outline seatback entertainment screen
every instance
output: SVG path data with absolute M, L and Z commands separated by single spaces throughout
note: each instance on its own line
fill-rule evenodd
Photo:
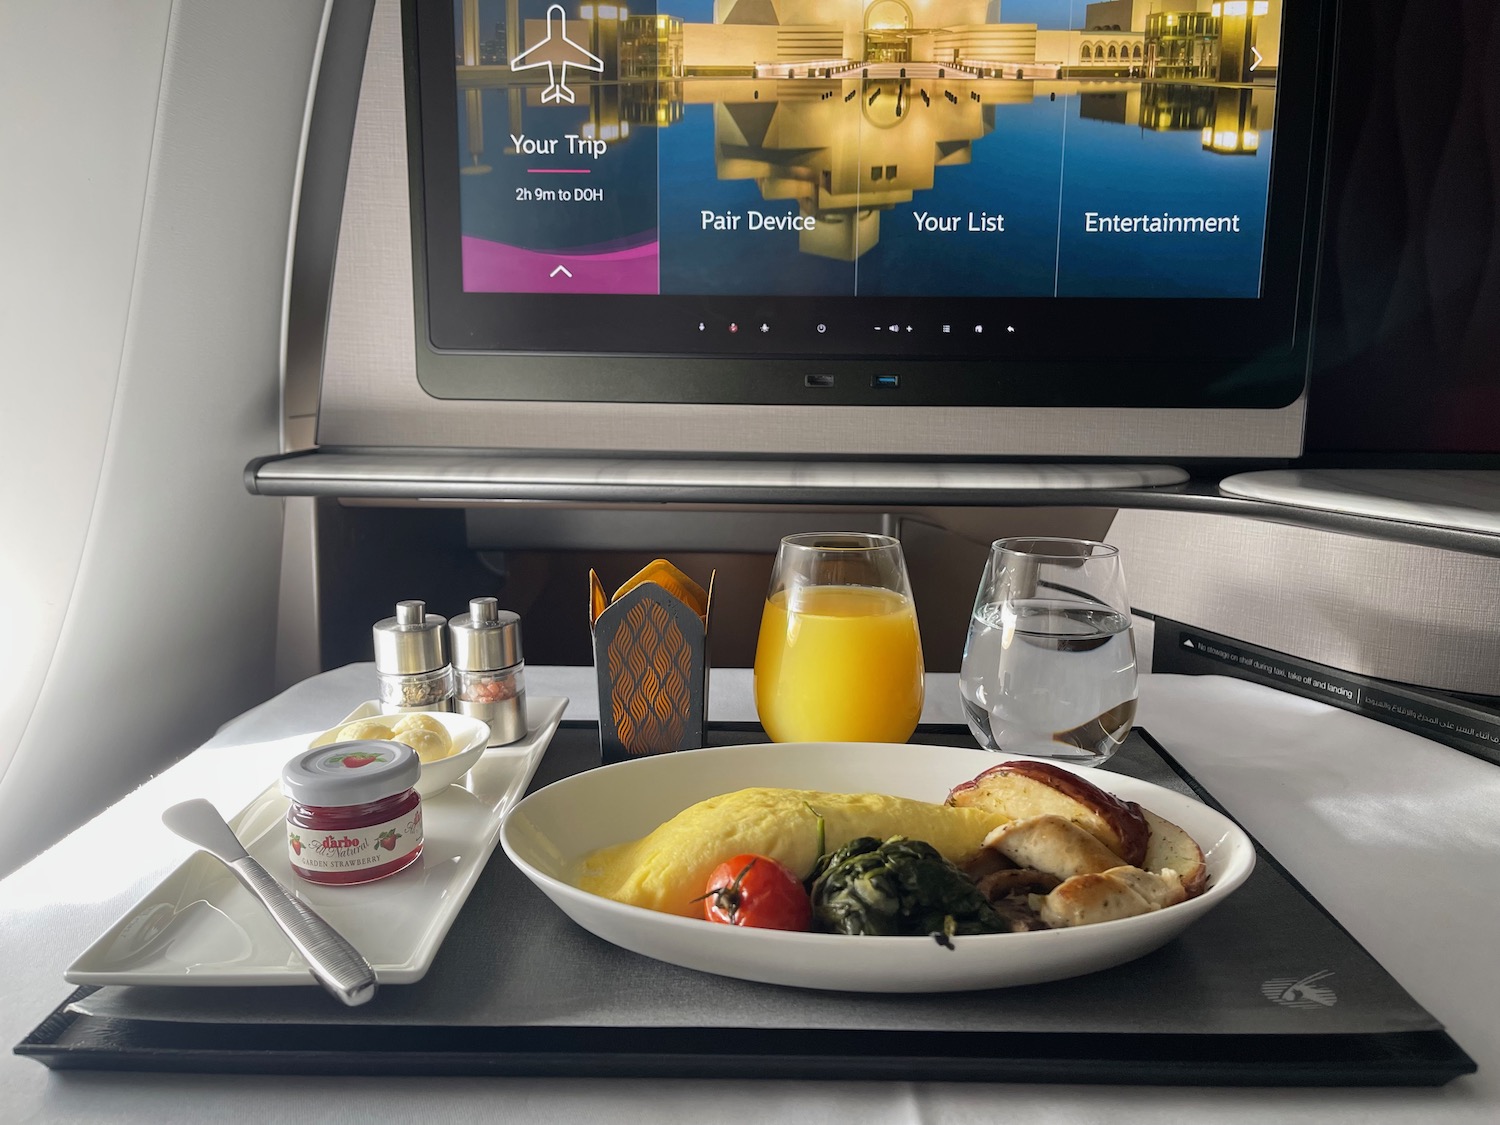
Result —
M 414 181 L 428 343 L 433 353 L 790 360 L 802 371 L 903 364 L 922 401 L 1070 401 L 1074 393 L 1120 400 L 1283 405 L 1301 391 L 1308 272 L 1316 220 L 1318 3 L 1274 0 L 662 0 L 640 7 L 575 0 L 408 0 L 407 27 L 420 166 Z M 765 380 L 732 363 L 716 386 L 725 400 L 767 400 Z M 595 380 L 574 381 L 580 397 L 611 397 Z M 618 365 L 621 398 L 644 397 Z M 658 387 L 672 365 L 658 365 L 645 381 Z

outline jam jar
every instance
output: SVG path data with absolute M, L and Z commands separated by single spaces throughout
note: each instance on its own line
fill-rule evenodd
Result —
M 291 800 L 286 819 L 289 864 L 296 875 L 318 884 L 345 885 L 369 882 L 401 871 L 419 859 L 423 846 L 422 809 L 415 787 L 421 772 L 420 758 L 410 747 L 391 741 L 364 740 L 330 744 L 305 752 L 288 762 L 282 771 L 281 790 Z

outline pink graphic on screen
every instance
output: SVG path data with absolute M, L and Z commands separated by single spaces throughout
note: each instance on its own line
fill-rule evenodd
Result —
M 463 289 L 468 292 L 627 294 L 657 294 L 659 290 L 659 242 L 652 231 L 647 241 L 632 245 L 615 242 L 599 246 L 573 248 L 563 251 L 536 251 L 466 235 L 462 237 Z

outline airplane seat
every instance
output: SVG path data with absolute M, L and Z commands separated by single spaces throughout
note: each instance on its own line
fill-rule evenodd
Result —
M 281 505 L 248 495 L 241 476 L 247 460 L 278 448 L 281 319 L 289 232 L 309 90 L 326 6 L 290 0 L 260 2 L 143 0 L 127 5 L 0 0 L 0 331 L 5 428 L 0 448 L 0 582 L 11 603 L 0 644 L 0 876 L 10 871 L 211 735 L 218 725 L 271 694 L 282 527 Z

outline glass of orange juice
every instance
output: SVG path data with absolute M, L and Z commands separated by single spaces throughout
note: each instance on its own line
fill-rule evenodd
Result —
M 916 728 L 924 700 L 924 663 L 906 566 L 899 539 L 866 533 L 810 533 L 788 536 L 780 542 L 761 623 L 754 668 L 755 697 L 760 721 L 772 741 L 860 741 L 905 742 Z

